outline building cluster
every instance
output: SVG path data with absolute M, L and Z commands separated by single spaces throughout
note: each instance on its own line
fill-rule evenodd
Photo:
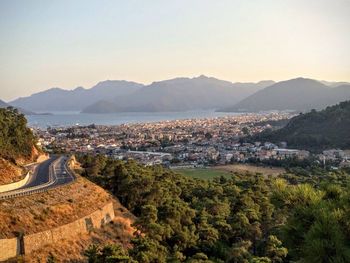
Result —
M 338 162 L 340 167 L 350 167 L 350 150 L 332 149 L 328 150 L 326 150 L 321 153 L 323 154 L 318 155 L 318 159 L 324 162 L 329 161 L 334 162 Z
M 244 114 L 216 118 L 179 120 L 150 123 L 126 124 L 114 126 L 102 126 L 98 125 L 49 128 L 45 130 L 36 130 L 41 145 L 49 150 L 61 150 L 67 152 L 80 153 L 104 154 L 117 159 L 134 159 L 147 165 L 161 164 L 169 166 L 204 166 L 214 164 L 224 164 L 234 162 L 245 162 L 253 158 L 259 161 L 270 159 L 283 159 L 293 157 L 303 159 L 309 157 L 309 152 L 295 149 L 287 149 L 286 143 L 282 142 L 278 145 L 266 142 L 242 143 L 240 139 L 245 135 L 259 133 L 271 127 L 270 123 L 292 117 L 290 113 L 275 112 L 277 113 Z M 332 155 L 328 153 L 327 158 Z

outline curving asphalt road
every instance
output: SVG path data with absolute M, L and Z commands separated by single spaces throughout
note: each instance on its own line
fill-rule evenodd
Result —
M 63 155 L 59 156 L 55 155 L 50 157 L 49 159 L 39 164 L 35 167 L 34 171 L 26 185 L 22 187 L 8 192 L 0 193 L 0 199 L 4 199 L 11 198 L 19 196 L 27 195 L 40 192 L 44 192 L 48 190 L 56 187 L 60 185 L 68 184 L 76 179 L 74 175 L 68 167 L 67 162 L 69 158 Z

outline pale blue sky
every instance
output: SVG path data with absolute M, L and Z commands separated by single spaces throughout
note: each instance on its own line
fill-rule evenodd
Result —
M 0 99 L 8 100 L 52 87 L 73 88 L 77 86 L 91 87 L 99 81 L 109 79 L 125 79 L 146 83 L 181 76 L 191 77 L 203 74 L 231 81 L 256 81 L 264 79 L 282 80 L 300 76 L 327 80 L 350 81 L 350 0 L 240 0 L 149 0 L 102 1 L 74 0 L 0 0 Z

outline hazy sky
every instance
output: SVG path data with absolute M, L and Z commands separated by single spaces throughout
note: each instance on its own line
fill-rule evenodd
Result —
M 0 0 L 0 99 L 8 100 L 52 87 L 73 88 L 77 86 L 91 87 L 99 81 L 109 79 L 125 79 L 146 83 L 181 76 L 191 77 L 203 74 L 231 81 L 256 81 L 264 79 L 282 80 L 300 76 L 327 80 L 350 81 L 350 0 L 168 0 L 119 0 L 103 1 L 73 0 Z

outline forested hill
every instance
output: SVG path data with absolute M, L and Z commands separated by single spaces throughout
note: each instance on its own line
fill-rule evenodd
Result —
M 335 148 L 350 149 L 350 101 L 346 101 L 334 106 L 328 107 L 321 111 L 312 110 L 311 112 L 294 117 L 290 121 L 285 127 L 275 131 L 266 131 L 254 137 L 254 140 L 268 141 L 275 142 L 286 141 L 289 147 L 293 147 L 302 149 L 306 149 L 314 151 L 319 151 L 324 149 Z
M 17 109 L 11 108 L 0 108 L 0 158 L 6 159 L 13 162 L 18 158 L 27 160 L 32 159 L 33 155 L 33 150 L 36 150 L 34 146 L 35 144 L 35 138 L 32 132 L 26 125 L 27 121 L 23 114 L 19 113 Z
M 217 263 L 221 262 L 236 263 L 280 263 L 294 262 L 321 263 L 350 262 L 350 239 L 349 216 L 350 207 L 349 174 L 341 170 L 329 172 L 318 170 L 312 171 L 313 177 L 307 176 L 283 175 L 284 179 L 250 174 L 233 174 L 230 179 L 223 177 L 208 181 L 186 177 L 159 166 L 145 167 L 131 160 L 124 162 L 100 156 L 82 156 L 78 159 L 82 165 L 82 175 L 95 182 L 113 194 L 137 217 L 134 226 L 137 230 L 129 250 L 123 250 L 120 246 L 108 244 L 102 247 L 90 246 L 85 253 L 89 262 L 136 262 L 145 263 L 156 262 Z

